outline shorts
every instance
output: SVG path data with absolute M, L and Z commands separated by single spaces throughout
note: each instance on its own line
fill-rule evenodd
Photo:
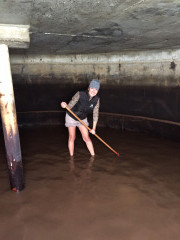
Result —
M 66 113 L 65 120 L 65 126 L 68 127 L 78 127 L 82 125 L 78 120 L 75 120 L 72 118 Z M 86 118 L 82 120 L 88 127 L 89 125 L 89 124 L 87 120 L 87 118 Z

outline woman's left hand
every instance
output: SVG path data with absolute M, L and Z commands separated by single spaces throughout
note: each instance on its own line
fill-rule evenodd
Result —
M 95 130 L 91 129 L 90 133 L 94 135 L 96 133 Z

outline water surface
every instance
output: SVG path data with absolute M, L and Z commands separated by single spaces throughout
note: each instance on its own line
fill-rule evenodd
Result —
M 75 147 L 75 156 L 70 159 L 67 148 L 67 129 L 62 126 L 55 127 L 37 127 L 20 129 L 20 134 L 25 180 L 25 189 L 19 193 L 11 192 L 9 184 L 2 131 L 0 137 L 0 179 L 1 183 L 0 196 L 0 239 L 12 240 L 47 240 L 51 239 L 56 240 L 62 239 L 67 240 L 143 240 L 179 240 L 180 232 L 180 143 L 136 133 L 123 132 L 113 129 L 98 129 L 97 134 L 120 154 L 120 159 L 96 138 L 92 136 L 96 154 L 95 158 L 91 158 L 78 132 Z

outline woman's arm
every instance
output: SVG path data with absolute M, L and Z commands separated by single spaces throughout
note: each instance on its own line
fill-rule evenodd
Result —
M 72 108 L 78 101 L 80 97 L 79 90 L 72 98 L 70 102 L 69 102 L 67 106 L 68 108 L 72 109 Z
M 69 103 L 68 105 L 66 102 L 61 102 L 61 107 L 64 108 L 68 107 L 70 109 L 78 102 L 79 98 L 79 92 L 77 92 L 72 98 L 70 102 Z
M 100 105 L 100 101 L 99 98 L 95 107 L 94 106 L 93 115 L 93 127 L 91 131 L 89 131 L 93 134 L 95 134 L 96 129 L 99 116 L 99 109 Z

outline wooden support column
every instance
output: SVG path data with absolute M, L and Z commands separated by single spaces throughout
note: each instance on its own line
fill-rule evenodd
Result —
M 11 189 L 15 191 L 21 191 L 24 187 L 23 172 L 21 152 L 19 134 L 17 123 L 16 111 L 13 88 L 11 72 L 9 59 L 9 55 L 8 46 L 4 44 L 0 44 L 0 102 L 1 116 L 4 136 L 6 151 L 8 167 L 10 180 Z

